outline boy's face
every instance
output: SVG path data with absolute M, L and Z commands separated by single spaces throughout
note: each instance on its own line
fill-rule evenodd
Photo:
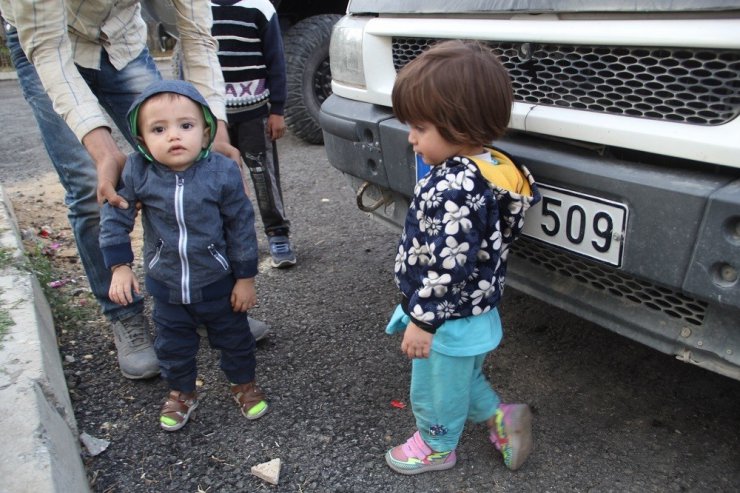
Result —
M 206 126 L 202 107 L 187 97 L 168 93 L 163 93 L 146 100 L 142 105 L 138 114 L 140 140 L 156 161 L 175 171 L 183 171 L 194 163 L 201 150 L 207 147 L 209 143 L 210 131 Z
M 441 136 L 436 126 L 428 122 L 409 122 L 410 132 L 409 131 L 408 141 L 413 147 L 414 152 L 420 155 L 424 162 L 431 166 L 436 166 L 442 163 L 447 159 L 457 155 L 475 155 L 480 154 L 483 150 L 482 146 L 473 146 L 462 144 L 455 144 L 448 141 Z

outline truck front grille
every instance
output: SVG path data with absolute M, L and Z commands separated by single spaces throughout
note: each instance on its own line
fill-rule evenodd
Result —
M 677 291 L 629 276 L 618 270 L 564 252 L 551 249 L 534 240 L 522 236 L 514 245 L 511 251 L 513 255 L 526 261 L 545 268 L 560 275 L 573 279 L 591 288 L 665 314 L 672 318 L 681 320 L 694 326 L 702 326 L 708 304 L 689 297 Z
M 591 111 L 698 125 L 719 125 L 730 121 L 740 113 L 740 51 L 714 49 L 617 47 L 505 42 L 489 41 L 489 45 L 494 49 L 511 75 L 516 101 L 526 103 Z M 393 37 L 393 64 L 397 71 L 438 40 L 423 38 Z

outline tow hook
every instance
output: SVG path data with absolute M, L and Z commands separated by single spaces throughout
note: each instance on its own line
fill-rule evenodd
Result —
M 356 202 L 359 209 L 364 212 L 372 212 L 384 205 L 390 204 L 393 200 L 391 196 L 383 191 L 380 187 L 368 181 L 364 181 L 357 190 L 356 195 Z M 379 199 L 370 205 L 366 205 L 363 198 L 368 189 L 374 186 L 379 190 L 381 195 Z

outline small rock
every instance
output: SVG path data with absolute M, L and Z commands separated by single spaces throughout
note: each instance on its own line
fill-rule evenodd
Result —
M 267 462 L 252 466 L 251 471 L 252 475 L 272 484 L 278 485 L 281 466 L 281 460 L 277 458 Z
M 108 440 L 100 439 L 94 437 L 84 432 L 80 436 L 80 441 L 84 444 L 90 455 L 94 456 L 98 455 L 107 449 L 110 443 Z

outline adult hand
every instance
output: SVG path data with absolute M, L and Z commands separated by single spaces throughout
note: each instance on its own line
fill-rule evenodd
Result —
M 277 140 L 285 135 L 286 127 L 284 117 L 284 115 L 270 114 L 267 121 L 267 126 L 266 131 L 271 140 Z
M 115 190 L 126 160 L 126 155 L 118 148 L 108 128 L 98 127 L 83 137 L 82 143 L 92 158 L 95 164 L 98 178 L 97 197 L 99 204 L 107 202 L 116 207 L 124 209 L 128 208 L 128 202 L 118 195 Z
M 401 351 L 407 355 L 410 359 L 419 358 L 428 358 L 430 352 L 433 336 L 433 334 L 425 331 L 419 327 L 412 321 L 410 321 L 406 328 L 401 346 Z
M 225 122 L 219 119 L 217 126 L 217 132 L 213 144 L 213 150 L 222 154 L 233 160 L 237 163 L 241 163 L 241 156 L 238 149 L 231 145 L 230 143 L 227 126 Z

